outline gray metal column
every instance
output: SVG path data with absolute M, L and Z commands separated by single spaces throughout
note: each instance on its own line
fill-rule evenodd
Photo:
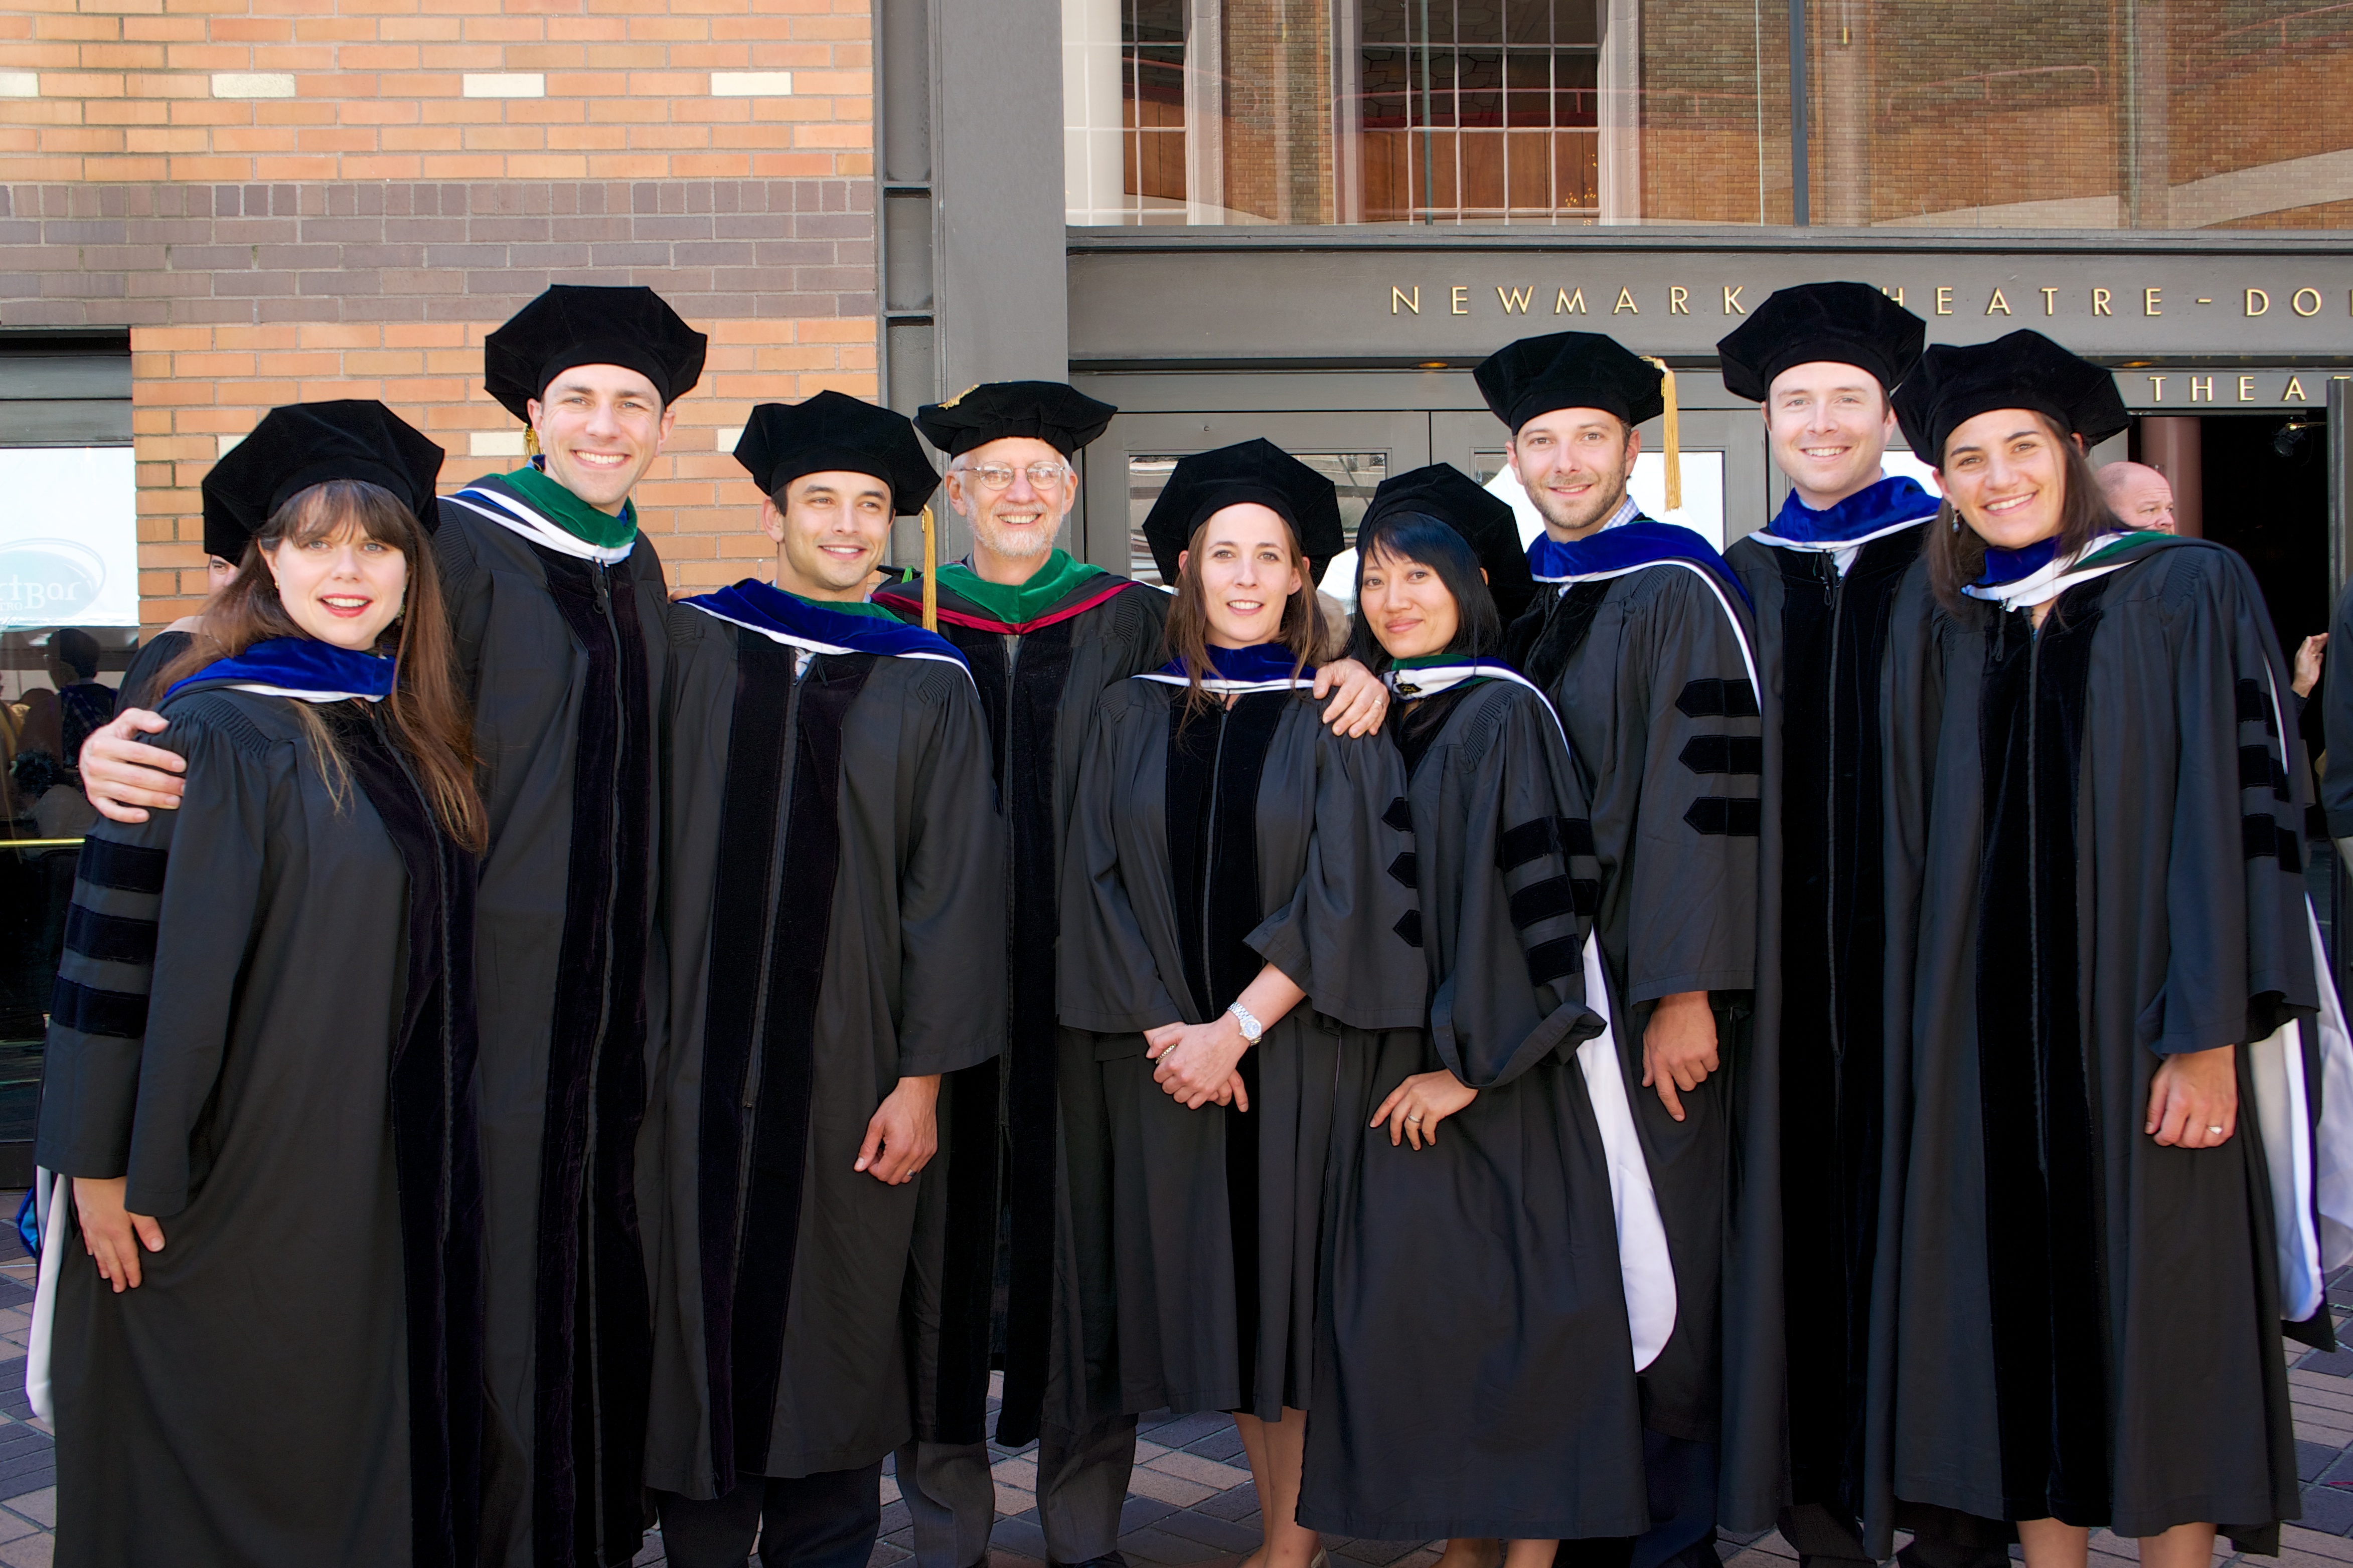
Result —
M 987 6 L 949 0 L 875 0 L 877 172 L 881 237 L 880 377 L 883 402 L 904 413 L 987 379 L 1064 379 L 1069 370 L 1062 146 L 1060 0 L 992 0 Z M 944 559 L 962 555 L 968 542 L 944 502 L 935 509 Z M 911 524 L 893 535 L 893 560 L 911 564 L 921 557 L 919 533 Z
M 987 5 L 932 0 L 940 124 L 934 153 L 937 217 L 936 316 L 940 389 L 949 394 L 981 380 L 1065 378 L 1069 373 L 1066 231 L 1064 226 L 1060 11 L 1059 0 L 992 0 Z

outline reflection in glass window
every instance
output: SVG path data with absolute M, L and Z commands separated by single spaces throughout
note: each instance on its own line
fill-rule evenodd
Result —
M 2341 102 L 2353 83 L 2353 5 L 2189 0 L 2117 6 L 2084 0 L 1974 0 L 1966 7 L 1928 0 L 1809 0 L 1810 214 L 1819 224 L 2022 227 L 2335 227 L 2353 225 L 2353 130 L 2316 106 Z
M 1066 207 L 1071 224 L 1311 225 L 1371 223 L 1786 222 L 1788 200 L 1785 0 L 1749 0 L 1736 11 L 1614 0 L 1065 0 Z

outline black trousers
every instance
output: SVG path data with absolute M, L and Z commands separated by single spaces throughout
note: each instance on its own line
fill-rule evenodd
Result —
M 868 1467 L 790 1479 L 745 1477 L 733 1490 L 712 1500 L 693 1500 L 675 1493 L 657 1493 L 666 1558 L 671 1568 L 744 1568 L 756 1539 L 762 1568 L 864 1568 L 880 1532 L 880 1459 Z
M 1897 1502 L 1896 1527 L 1912 1531 L 1915 1539 L 1896 1554 L 1902 1568 L 2009 1568 L 2008 1544 L 2016 1540 L 2016 1526 L 1939 1506 Z M 1870 1562 L 1852 1521 L 1823 1505 L 1810 1504 L 1783 1509 L 1778 1523 L 1783 1538 L 1799 1552 L 1802 1568 L 1852 1568 Z

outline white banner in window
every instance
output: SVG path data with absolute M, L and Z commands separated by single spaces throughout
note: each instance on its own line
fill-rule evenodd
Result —
M 51 626 L 136 626 L 139 623 L 134 450 L 128 447 L 0 448 L 0 495 L 8 499 L 0 510 L 0 628 Z

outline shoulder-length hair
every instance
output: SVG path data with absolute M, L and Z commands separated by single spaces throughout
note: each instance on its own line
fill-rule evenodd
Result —
M 1205 672 L 1213 668 L 1206 598 L 1200 584 L 1200 565 L 1204 535 L 1216 512 L 1194 528 L 1175 588 L 1174 600 L 1165 626 L 1164 650 L 1170 658 L 1182 659 L 1188 679 L 1187 717 L 1209 706 L 1212 700 L 1202 685 Z M 1299 571 L 1302 585 L 1286 602 L 1274 640 L 1293 653 L 1293 677 L 1314 658 L 1325 639 L 1324 619 L 1308 560 L 1301 551 L 1295 527 L 1285 519 L 1283 536 L 1287 563 Z
M 2063 559 L 2082 551 L 2099 533 L 2119 526 L 2082 447 L 2050 417 L 2037 411 L 2027 411 L 2053 438 L 2062 454 L 2061 471 L 2063 490 L 2056 554 Z M 1969 602 L 1961 590 L 1983 574 L 1986 548 L 1985 540 L 1968 525 L 1948 498 L 1939 507 L 1925 549 L 1934 596 L 1949 611 L 1958 612 Z
M 385 631 L 375 650 L 397 658 L 396 686 L 385 703 L 394 739 L 417 771 L 438 821 L 452 839 L 479 854 L 487 845 L 486 815 L 476 786 L 470 715 L 461 692 L 453 642 L 428 537 L 406 504 L 379 486 L 354 479 L 332 479 L 304 489 L 279 507 L 248 544 L 236 576 L 206 610 L 188 648 L 168 663 L 156 680 L 159 692 L 220 659 L 271 638 L 307 636 L 284 608 L 265 556 L 288 542 L 299 545 L 352 530 L 399 551 L 408 566 L 403 610 Z M 348 787 L 348 769 L 334 738 L 309 703 L 296 701 L 294 706 L 331 792 L 340 805 Z
M 1368 565 L 1380 559 L 1418 563 L 1431 569 L 1452 598 L 1458 613 L 1457 630 L 1444 652 L 1470 658 L 1492 651 L 1501 644 L 1503 631 L 1500 614 L 1475 552 L 1461 533 L 1435 517 L 1409 511 L 1395 511 L 1382 515 L 1361 529 L 1356 539 L 1358 608 L 1351 619 L 1350 656 L 1378 675 L 1393 662 L 1368 624 L 1361 607 L 1364 574 Z

